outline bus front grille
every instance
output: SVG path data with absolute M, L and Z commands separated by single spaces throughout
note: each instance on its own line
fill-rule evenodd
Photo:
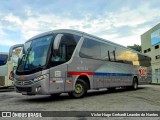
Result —
M 31 92 L 32 90 L 32 88 L 30 87 L 17 87 L 15 88 L 19 91 L 27 92 Z
M 31 81 L 16 81 L 16 84 L 19 85 L 30 85 L 34 83 Z

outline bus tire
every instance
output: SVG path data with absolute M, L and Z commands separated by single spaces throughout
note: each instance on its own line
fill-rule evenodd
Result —
M 81 98 L 85 96 L 87 92 L 87 86 L 88 86 L 86 82 L 84 80 L 80 79 L 78 79 L 75 85 L 75 90 L 74 91 L 69 93 L 69 96 L 73 98 Z
M 134 77 L 133 80 L 132 88 L 133 90 L 137 90 L 138 88 L 138 81 L 136 77 Z

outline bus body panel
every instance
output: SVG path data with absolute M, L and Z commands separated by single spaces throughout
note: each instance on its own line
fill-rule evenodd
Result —
M 0 66 L 0 76 L 7 76 L 8 74 L 7 75 L 8 71 L 8 68 L 7 63 L 4 65 Z
M 133 76 L 135 73 L 135 72 L 131 74 L 130 73 L 129 71 L 131 71 L 130 69 L 130 65 L 126 65 L 121 66 L 117 63 L 114 63 L 106 61 L 93 60 L 84 58 L 78 59 L 80 58 L 74 58 L 73 62 L 69 65 L 68 66 L 69 71 L 67 72 L 72 72 L 75 83 L 74 81 L 75 84 L 77 77 L 83 76 L 87 76 L 89 78 L 90 82 L 91 88 L 95 89 L 98 88 L 110 87 L 121 86 L 127 86 L 132 85 Z M 92 75 L 89 73 L 93 73 Z M 124 67 L 125 66 L 125 69 L 123 69 Z M 136 69 L 135 70 L 136 72 Z
M 138 78 L 138 84 L 146 84 L 151 83 L 151 76 L 149 73 L 150 68 L 147 68 L 147 76 L 140 76 L 138 73 L 138 69 L 142 67 L 138 66 L 133 66 L 131 65 L 118 63 L 105 61 L 94 60 L 82 58 L 79 61 L 79 58 L 73 58 L 76 60 L 73 60 L 71 64 L 68 65 L 69 72 L 72 72 L 73 76 L 72 77 L 74 82 L 73 87 L 73 91 L 77 79 L 81 76 L 86 76 L 89 78 L 91 89 L 114 87 L 129 86 L 131 86 L 133 82 L 133 78 L 135 77 Z M 93 75 L 89 74 L 92 73 L 93 73 Z M 73 62 L 74 61 L 76 62 Z
M 50 82 L 49 92 L 52 93 L 60 92 L 64 92 L 64 90 L 67 90 L 65 91 L 70 90 L 66 85 L 67 88 L 65 88 L 66 83 L 66 79 L 67 73 L 66 75 L 67 71 L 67 65 L 65 64 L 51 68 L 50 69 L 50 79 L 49 84 Z
M 13 80 L 10 80 L 9 77 L 10 73 L 13 69 L 13 65 L 12 61 L 8 61 L 7 64 L 7 74 L 6 78 L 5 82 L 6 80 L 6 85 L 9 86 L 13 86 L 14 85 Z
M 14 76 L 15 83 L 14 83 L 16 87 L 15 87 L 17 92 L 22 92 L 24 94 L 49 94 L 49 79 L 50 81 L 49 76 L 49 69 L 47 70 L 41 71 L 33 74 L 27 75 L 15 75 L 15 78 Z M 43 75 L 48 75 L 46 78 L 39 80 L 35 80 L 35 78 L 37 78 Z

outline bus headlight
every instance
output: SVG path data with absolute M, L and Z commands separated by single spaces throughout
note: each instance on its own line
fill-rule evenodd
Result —
M 43 74 L 45 75 L 42 75 L 34 79 L 34 81 L 38 81 L 44 79 L 48 77 L 48 74 Z

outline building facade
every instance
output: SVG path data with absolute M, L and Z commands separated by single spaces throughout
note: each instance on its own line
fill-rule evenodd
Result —
M 160 23 L 158 24 L 143 34 L 141 36 L 142 54 L 143 53 L 151 57 L 152 73 L 152 83 L 159 83 L 160 85 Z

